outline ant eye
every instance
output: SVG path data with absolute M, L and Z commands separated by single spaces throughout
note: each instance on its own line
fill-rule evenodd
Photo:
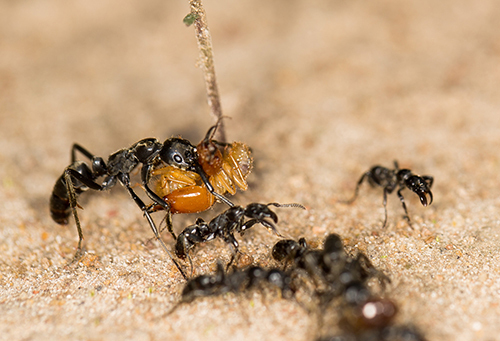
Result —
M 177 163 L 182 163 L 183 159 L 182 158 L 179 154 L 175 154 L 173 157 L 173 160 Z

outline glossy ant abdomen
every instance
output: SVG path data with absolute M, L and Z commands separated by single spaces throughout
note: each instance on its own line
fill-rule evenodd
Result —
M 398 187 L 397 194 L 405 212 L 405 218 L 411 227 L 411 222 L 402 192 L 406 188 L 412 191 L 418 195 L 421 203 L 424 207 L 431 204 L 433 200 L 433 196 L 430 189 L 433 183 L 433 177 L 428 175 L 420 176 L 414 174 L 408 169 L 399 169 L 397 161 L 394 161 L 394 169 L 390 169 L 380 166 L 374 166 L 368 171 L 364 173 L 358 182 L 353 197 L 349 200 L 343 202 L 349 204 L 354 202 L 358 195 L 359 189 L 366 178 L 372 187 L 378 186 L 383 188 L 383 203 L 385 214 L 383 229 L 387 223 L 387 195 L 392 193 Z

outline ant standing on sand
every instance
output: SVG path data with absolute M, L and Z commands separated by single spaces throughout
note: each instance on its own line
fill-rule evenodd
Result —
M 176 241 L 175 250 L 177 257 L 184 259 L 188 257 L 192 268 L 192 263 L 189 252 L 195 245 L 212 240 L 218 237 L 222 239 L 227 243 L 233 246 L 235 251 L 228 265 L 228 267 L 233 263 L 236 252 L 239 252 L 239 244 L 234 236 L 235 231 L 242 234 L 258 222 L 278 236 L 282 237 L 272 222 L 265 218 L 269 218 L 277 224 L 278 218 L 276 214 L 268 208 L 269 206 L 282 207 L 295 207 L 305 209 L 301 204 L 285 204 L 271 203 L 267 204 L 251 203 L 245 207 L 239 206 L 233 206 L 217 216 L 207 223 L 203 219 L 198 218 L 194 225 L 189 226 L 181 232 Z M 251 218 L 245 222 L 245 217 Z
M 293 295 L 293 291 L 291 285 L 291 277 L 286 273 L 278 269 L 266 269 L 259 266 L 253 266 L 240 270 L 234 270 L 231 272 L 225 272 L 222 264 L 218 262 L 215 274 L 204 274 L 191 279 L 186 283 L 182 292 L 182 297 L 181 302 L 190 302 L 199 297 L 203 297 L 221 295 L 230 292 L 237 293 L 247 289 L 254 288 L 262 282 L 266 282 L 275 286 L 281 290 L 283 296 L 286 297 Z
M 74 144 L 71 150 L 72 159 L 71 163 L 56 182 L 50 200 L 50 210 L 53 220 L 60 224 L 68 224 L 70 214 L 73 212 L 79 236 L 78 248 L 73 260 L 77 260 L 82 254 L 82 245 L 83 235 L 76 208 L 78 195 L 89 189 L 100 191 L 110 189 L 119 181 L 127 190 L 138 207 L 142 210 L 156 238 L 185 278 L 187 278 L 160 238 L 159 232 L 150 214 L 150 206 L 144 204 L 131 187 L 130 180 L 130 174 L 138 165 L 142 163 L 141 176 L 141 182 L 149 198 L 157 205 L 170 212 L 170 205 L 149 188 L 149 182 L 152 170 L 160 164 L 165 164 L 181 170 L 194 172 L 198 174 L 207 190 L 219 200 L 230 206 L 234 206 L 231 201 L 215 191 L 200 163 L 196 147 L 186 140 L 181 138 L 171 138 L 162 143 L 154 138 L 148 138 L 139 141 L 128 148 L 122 149 L 110 155 L 106 164 L 103 158 L 94 155 L 78 144 Z M 77 150 L 90 160 L 91 166 L 83 161 L 77 161 L 76 154 Z M 96 182 L 100 177 L 105 177 L 101 183 Z
M 420 176 L 414 174 L 408 169 L 399 169 L 397 161 L 394 161 L 394 169 L 389 169 L 378 165 L 373 167 L 368 171 L 363 174 L 357 184 L 354 195 L 350 200 L 344 201 L 347 204 L 354 202 L 358 195 L 359 188 L 366 178 L 372 187 L 378 186 L 383 187 L 383 202 L 385 213 L 385 219 L 382 227 L 385 228 L 387 221 L 387 194 L 391 194 L 398 187 L 397 194 L 402 204 L 405 213 L 405 217 L 411 227 L 411 221 L 409 216 L 404 198 L 401 192 L 406 188 L 412 191 L 418 195 L 421 203 L 424 207 L 431 204 L 433 200 L 433 196 L 430 189 L 433 183 L 433 177 L 428 175 Z M 430 200 L 427 199 L 427 195 L 429 195 Z

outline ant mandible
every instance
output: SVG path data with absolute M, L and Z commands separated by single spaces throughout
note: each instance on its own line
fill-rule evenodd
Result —
M 139 198 L 131 187 L 130 180 L 130 174 L 138 165 L 142 163 L 141 176 L 141 182 L 148 196 L 153 202 L 168 211 L 170 210 L 169 204 L 151 190 L 148 184 L 154 167 L 163 163 L 181 170 L 194 172 L 198 174 L 209 192 L 223 202 L 230 206 L 234 206 L 229 200 L 215 191 L 198 160 L 199 159 L 196 147 L 186 140 L 181 138 L 169 138 L 163 144 L 153 137 L 138 141 L 129 148 L 122 149 L 110 155 L 106 164 L 102 157 L 96 156 L 78 144 L 73 144 L 71 151 L 71 163 L 56 182 L 50 200 L 50 210 L 53 220 L 60 224 L 68 224 L 71 212 L 73 212 L 79 237 L 78 248 L 73 260 L 74 261 L 81 257 L 83 234 L 76 209 L 78 205 L 77 200 L 78 195 L 89 189 L 101 191 L 109 189 L 119 181 L 127 190 L 136 204 L 143 212 L 156 238 L 185 278 L 187 278 L 160 238 L 158 229 L 150 215 L 149 207 Z M 77 150 L 90 160 L 91 166 L 83 161 L 78 161 L 76 157 Z M 101 184 L 96 182 L 99 177 L 105 177 Z
M 189 226 L 181 232 L 176 241 L 175 250 L 177 257 L 184 259 L 188 257 L 192 267 L 192 263 L 189 252 L 195 245 L 212 240 L 218 237 L 233 246 L 235 253 L 239 252 L 239 244 L 234 235 L 235 232 L 242 234 L 256 224 L 259 223 L 278 236 L 282 237 L 272 222 L 265 218 L 269 218 L 276 223 L 278 222 L 278 217 L 273 211 L 269 209 L 269 206 L 282 207 L 295 207 L 305 209 L 301 204 L 285 204 L 271 203 L 267 204 L 251 203 L 245 207 L 239 206 L 233 206 L 217 216 L 207 223 L 201 218 L 197 219 L 194 225 Z M 233 255 L 228 265 L 228 267 L 232 264 L 235 255 Z M 251 218 L 245 222 L 245 217 Z
M 215 192 L 223 196 L 226 192 L 234 196 L 237 188 L 245 191 L 248 187 L 246 179 L 252 168 L 253 161 L 250 150 L 245 144 L 236 141 L 231 144 L 223 143 L 213 140 L 216 129 L 219 125 L 220 121 L 209 129 L 203 140 L 197 145 L 198 161 L 208 178 L 209 183 L 213 186 Z M 155 192 L 169 204 L 170 209 L 167 213 L 166 220 L 169 231 L 176 240 L 176 237 L 172 229 L 171 214 L 182 213 L 197 213 L 209 209 L 215 203 L 215 197 L 207 188 L 198 173 L 184 170 L 167 165 L 153 170 L 150 183 Z M 163 209 L 165 207 L 156 205 L 148 211 L 152 212 Z
M 412 228 L 411 220 L 409 216 L 404 198 L 401 192 L 406 188 L 412 191 L 418 195 L 421 203 L 425 207 L 433 202 L 433 196 L 430 189 L 433 183 L 433 177 L 428 175 L 420 176 L 414 174 L 408 169 L 399 169 L 397 161 L 394 161 L 394 169 L 389 169 L 378 165 L 373 167 L 368 171 L 364 173 L 358 182 L 353 197 L 343 203 L 350 204 L 355 201 L 358 195 L 359 188 L 366 178 L 372 187 L 378 186 L 383 187 L 383 204 L 385 212 L 385 219 L 382 227 L 385 228 L 387 221 L 387 194 L 391 194 L 398 186 L 397 194 L 402 204 L 405 214 L 405 218 Z M 427 199 L 427 195 L 429 195 L 430 200 Z

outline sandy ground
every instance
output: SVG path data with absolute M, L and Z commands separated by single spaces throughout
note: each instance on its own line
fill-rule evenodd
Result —
M 400 305 L 399 322 L 416 324 L 430 340 L 500 340 L 500 267 L 498 246 L 500 242 L 500 132 L 500 8 L 495 0 L 392 1 L 218 1 L 205 3 L 213 38 L 220 90 L 229 139 L 244 141 L 254 149 L 255 169 L 249 178 L 251 189 L 234 197 L 235 202 L 301 202 L 309 210 L 277 209 L 280 232 L 294 238 L 302 236 L 318 244 L 331 231 L 342 235 L 350 252 L 361 250 L 393 280 L 386 293 Z M 83 194 L 80 201 L 85 210 L 80 212 L 88 254 L 80 266 L 66 267 L 76 247 L 76 228 L 56 225 L 48 215 L 48 199 L 55 181 L 68 164 L 73 141 L 104 157 L 145 137 L 167 138 L 179 134 L 197 143 L 213 122 L 208 113 L 202 73 L 196 66 L 197 52 L 193 29 L 184 26 L 181 19 L 189 12 L 187 1 L 50 1 L 1 1 L 0 9 L 0 340 L 203 339 L 310 340 L 318 336 L 316 319 L 295 302 L 281 299 L 274 290 L 198 300 L 165 316 L 178 299 L 184 281 L 155 241 L 143 216 L 120 185 L 106 193 Z M 394 159 L 416 173 L 434 175 L 434 203 L 425 209 L 411 192 L 405 194 L 415 229 L 408 228 L 397 195 L 388 197 L 388 227 L 383 229 L 382 191 L 363 186 L 358 200 L 348 207 L 337 201 L 350 197 L 361 174 L 376 163 L 390 167 Z M 252 256 L 257 264 L 270 265 L 269 250 L 278 239 L 259 226 L 240 238 L 242 250 Z M 217 240 L 196 249 L 193 257 L 197 274 L 212 270 L 218 258 L 229 260 L 229 249 Z M 197 215 L 175 217 L 176 231 L 194 221 Z M 219 207 L 202 215 L 207 219 L 223 209 Z M 164 240 L 171 248 L 174 240 L 165 234 Z

